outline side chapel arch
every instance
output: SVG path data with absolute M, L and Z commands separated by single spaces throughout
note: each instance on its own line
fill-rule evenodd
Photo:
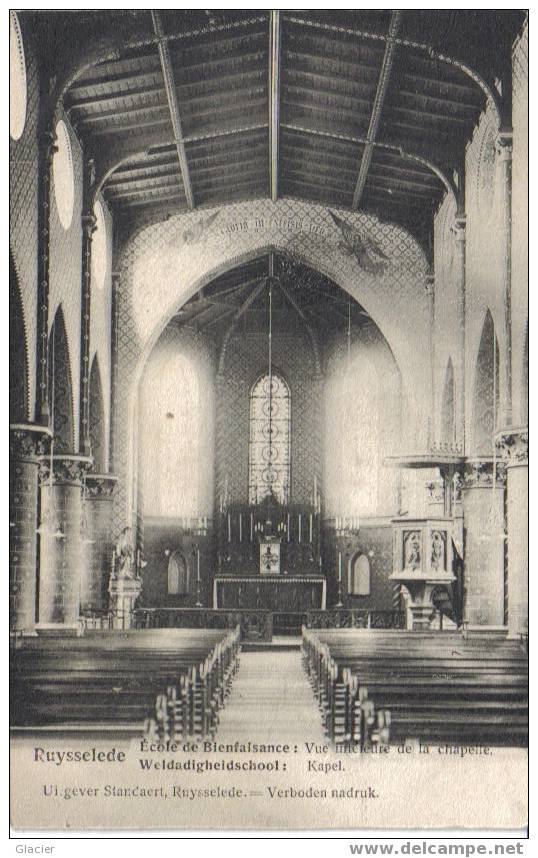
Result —
M 90 383 L 89 392 L 90 400 L 89 407 L 91 451 L 94 462 L 93 468 L 96 473 L 104 473 L 106 466 L 106 448 L 104 408 L 100 369 L 97 355 L 95 355 L 92 364 L 90 375 Z
M 500 397 L 499 392 L 499 345 L 492 316 L 488 308 L 484 321 L 476 362 L 473 392 L 472 425 L 472 442 L 474 455 L 493 455 L 493 439 L 499 412 Z
M 54 447 L 55 453 L 72 453 L 74 449 L 74 429 L 73 396 L 68 338 L 61 304 L 57 310 L 49 337 L 49 364 L 48 368 L 49 398 L 49 406 L 50 412 L 53 417 Z

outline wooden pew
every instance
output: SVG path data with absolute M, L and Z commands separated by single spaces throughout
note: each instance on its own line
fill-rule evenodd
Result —
M 205 735 L 215 731 L 218 715 L 238 663 L 239 631 L 230 632 L 217 630 L 159 630 L 147 632 L 95 632 L 76 639 L 35 639 L 26 641 L 12 653 L 11 724 L 15 727 L 52 727 L 69 726 L 90 729 L 102 727 L 132 729 L 153 734 L 159 731 L 154 713 L 161 712 L 157 700 L 170 689 L 186 688 L 188 715 L 181 723 L 182 735 Z
M 425 742 L 481 743 L 503 745 L 526 745 L 528 731 L 528 670 L 526 654 L 517 643 L 489 638 L 464 638 L 461 634 L 363 631 L 359 630 L 325 630 L 313 632 L 304 629 L 303 646 L 306 665 L 316 687 L 323 687 L 323 699 L 329 701 L 339 684 L 345 683 L 350 674 L 356 678 L 358 686 L 378 710 L 388 710 L 390 714 L 390 740 L 399 742 L 415 736 Z M 348 726 L 345 737 L 351 736 Z M 334 686 L 327 692 L 327 684 Z M 333 666 L 329 669 L 329 657 Z

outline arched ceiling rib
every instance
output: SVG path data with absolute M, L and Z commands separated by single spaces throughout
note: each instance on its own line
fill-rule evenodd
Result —
M 46 48 L 40 65 L 54 82 L 53 97 L 61 96 L 86 150 L 95 157 L 97 180 L 111 206 L 123 220 L 154 219 L 195 207 L 206 207 L 249 198 L 291 196 L 341 208 L 359 208 L 409 228 L 416 236 L 431 228 L 431 214 L 447 189 L 455 193 L 452 177 L 479 116 L 489 98 L 503 123 L 503 105 L 495 83 L 509 75 L 511 45 L 523 22 L 524 12 L 507 10 L 418 10 L 253 12 L 248 10 L 150 10 L 129 12 L 21 12 L 32 29 L 36 45 Z

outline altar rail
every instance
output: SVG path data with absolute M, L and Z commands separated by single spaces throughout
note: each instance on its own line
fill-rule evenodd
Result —
M 135 608 L 134 615 L 134 628 L 143 629 L 160 628 L 219 629 L 233 629 L 239 625 L 241 630 L 241 640 L 271 641 L 273 630 L 273 616 L 271 611 L 260 609 L 243 609 L 239 610 L 227 609 L 186 608 L 165 607 L 152 608 Z
M 310 629 L 353 628 L 394 629 L 402 629 L 406 627 L 406 617 L 404 611 L 393 611 L 345 608 L 335 608 L 326 610 L 308 610 L 306 618 L 306 627 Z

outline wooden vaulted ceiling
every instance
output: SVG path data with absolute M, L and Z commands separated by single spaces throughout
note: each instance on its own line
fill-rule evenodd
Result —
M 289 331 L 307 327 L 316 331 L 321 338 L 334 331 L 344 333 L 348 328 L 354 331 L 371 321 L 370 317 L 361 306 L 330 279 L 301 263 L 282 254 L 271 254 L 262 256 L 239 266 L 212 281 L 183 306 L 174 319 L 172 324 L 187 325 L 199 332 L 209 333 L 215 342 L 232 326 L 237 325 L 242 333 L 267 332 L 269 312 L 268 275 L 272 272 L 274 276 L 271 301 L 274 330 Z
M 490 94 L 497 101 L 501 82 L 506 92 L 511 46 L 523 22 L 523 11 L 372 11 L 149 10 L 20 13 L 30 21 L 46 75 L 53 80 L 69 51 L 84 53 L 84 46 L 103 43 L 102 60 L 77 69 L 62 99 L 85 149 L 102 164 L 103 192 L 118 221 L 156 220 L 181 211 L 259 197 L 294 197 L 342 208 L 368 211 L 407 227 L 425 242 L 431 233 L 433 212 L 462 162 L 464 147 Z

